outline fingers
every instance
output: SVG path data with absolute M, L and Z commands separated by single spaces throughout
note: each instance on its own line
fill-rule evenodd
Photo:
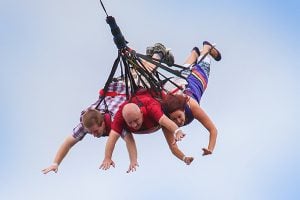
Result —
M 125 172 L 128 173 L 136 171 L 136 168 L 134 167 L 129 167 L 129 169 Z
M 106 163 L 102 163 L 100 167 L 100 169 L 105 170 L 109 169 L 110 168 L 110 164 L 105 162 Z
M 184 163 L 188 165 L 192 164 L 190 163 L 195 159 L 192 157 L 185 157 L 184 155 L 183 159 Z
M 115 167 L 115 163 L 111 160 L 109 161 L 102 161 L 104 162 L 100 165 L 99 169 L 106 170 L 107 170 L 111 167 L 109 166 Z M 125 172 L 128 173 L 136 171 L 136 167 L 139 167 L 138 163 L 133 163 L 132 165 L 131 163 L 127 171 Z
M 213 153 L 209 150 L 205 148 L 202 148 L 203 152 L 202 156 L 203 155 L 204 156 L 212 154 Z
M 181 141 L 185 136 L 187 134 L 181 133 L 177 133 L 175 136 L 175 138 L 173 144 L 174 145 L 177 141 Z
M 44 174 L 46 174 L 50 171 L 52 170 L 47 169 L 43 169 L 42 172 Z
M 176 133 L 175 140 L 177 141 L 181 141 L 185 136 L 185 134 L 183 133 L 178 133 L 177 135 Z
M 42 172 L 43 174 L 47 174 L 48 172 L 53 171 L 56 173 L 57 173 L 58 169 L 58 167 L 54 166 L 50 166 L 50 167 L 43 169 Z
M 136 171 L 136 167 L 139 167 L 138 163 L 134 163 L 136 164 L 130 164 L 129 169 L 125 172 L 128 173 Z
M 179 134 L 178 141 L 181 141 L 185 136 L 185 134 L 181 133 L 183 134 Z
M 115 164 L 112 160 L 111 164 L 115 169 Z
M 190 165 L 194 159 L 193 157 L 186 157 L 185 162 L 187 165 Z
M 102 161 L 104 162 L 100 165 L 99 169 L 106 170 L 107 170 L 111 167 L 109 166 L 113 166 L 115 169 L 115 163 L 111 160 L 109 161 Z

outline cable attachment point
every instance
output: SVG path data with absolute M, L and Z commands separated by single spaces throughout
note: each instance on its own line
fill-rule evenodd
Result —
M 116 23 L 115 19 L 113 18 L 115 17 L 109 16 L 106 18 L 107 25 L 108 23 L 111 29 L 111 32 L 114 37 L 113 39 L 118 49 L 122 49 L 125 48 L 127 43 L 123 35 L 122 34 L 120 29 Z

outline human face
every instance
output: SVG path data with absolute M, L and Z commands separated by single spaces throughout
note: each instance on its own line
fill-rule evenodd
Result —
M 185 121 L 185 115 L 184 111 L 180 110 L 177 110 L 171 113 L 170 114 L 170 119 L 176 123 L 178 127 L 179 126 L 180 127 L 184 125 Z
M 91 134 L 95 137 L 99 138 L 100 137 L 104 134 L 105 129 L 105 125 L 104 120 L 100 126 L 98 124 L 94 124 L 91 128 L 88 129 Z
M 143 117 L 142 112 L 139 112 L 135 114 L 130 114 L 126 116 L 125 121 L 127 125 L 131 128 L 135 130 L 139 130 L 141 128 L 143 121 Z

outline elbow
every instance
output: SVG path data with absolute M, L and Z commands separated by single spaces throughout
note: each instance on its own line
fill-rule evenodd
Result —
M 217 137 L 218 132 L 217 128 L 215 126 L 213 133 L 214 131 L 214 133 Z
M 210 132 L 212 133 L 210 133 L 212 137 L 217 138 L 218 132 L 219 131 L 215 128 Z
M 213 127 L 210 129 L 209 128 L 209 133 L 212 135 L 217 136 L 218 132 L 217 128 L 215 126 Z

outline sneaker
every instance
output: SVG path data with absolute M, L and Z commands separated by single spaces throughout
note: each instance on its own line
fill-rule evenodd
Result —
M 175 61 L 174 59 L 174 55 L 172 53 L 170 49 L 168 50 L 167 50 L 165 58 L 161 60 L 164 62 L 169 66 L 173 66 Z
M 215 45 L 213 45 L 207 41 L 204 41 L 203 44 L 203 46 L 208 45 L 212 48 L 210 49 L 209 53 L 216 61 L 220 61 L 221 59 L 221 53 L 213 46 Z
M 157 43 L 153 45 L 155 46 L 150 46 L 146 48 L 146 55 L 150 57 L 151 57 L 156 53 L 160 54 L 162 56 L 161 61 L 165 63 L 170 66 L 172 66 L 174 63 L 174 57 L 171 51 L 171 49 L 166 49 L 166 48 L 163 44 L 159 43 Z
M 153 46 L 150 46 L 146 48 L 146 56 L 151 57 L 152 57 L 154 53 L 153 54 L 154 48 Z
M 159 43 L 155 43 L 157 44 L 154 44 L 153 49 L 153 54 L 158 53 L 160 53 L 162 56 L 162 58 L 160 59 L 164 59 L 167 53 L 167 49 L 166 48 L 163 44 Z

